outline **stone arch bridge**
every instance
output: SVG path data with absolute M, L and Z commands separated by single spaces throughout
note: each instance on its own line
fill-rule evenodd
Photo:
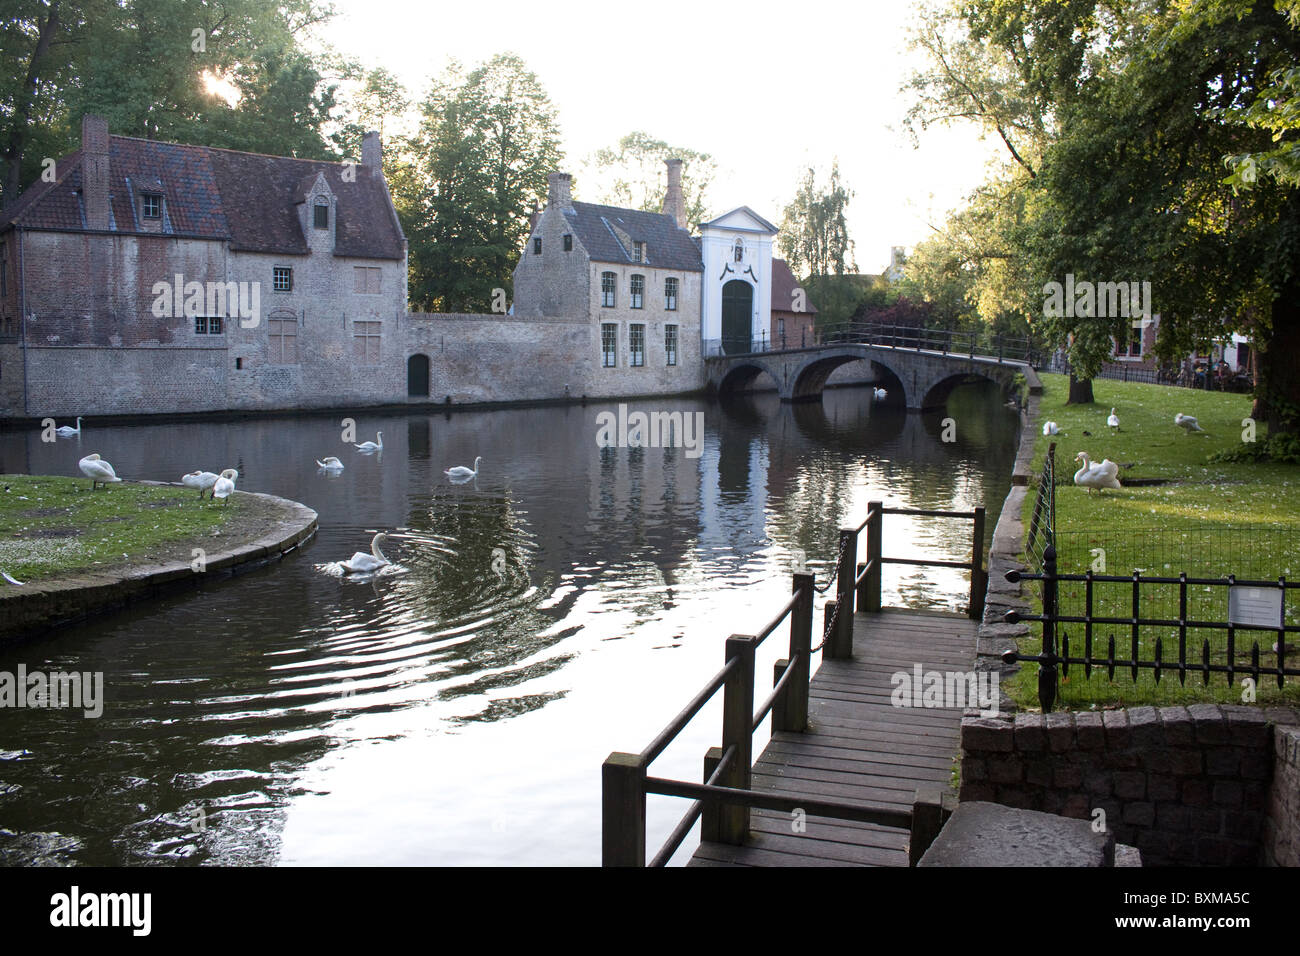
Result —
M 890 403 L 902 400 L 908 409 L 918 410 L 942 407 L 952 389 L 973 377 L 991 380 L 1009 394 L 1017 374 L 1025 376 L 1032 392 L 1042 388 L 1031 364 L 995 357 L 862 343 L 846 343 L 785 350 L 708 357 L 705 361 L 708 387 L 719 394 L 744 388 L 765 371 L 776 384 L 782 402 L 818 401 L 832 371 L 854 360 L 871 362 L 877 384 L 888 392 Z

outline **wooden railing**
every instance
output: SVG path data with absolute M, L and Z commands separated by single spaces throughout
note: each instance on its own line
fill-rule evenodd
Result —
M 752 635 L 734 634 L 726 639 L 724 665 L 667 726 L 640 753 L 612 752 L 602 766 L 602 861 L 605 866 L 646 866 L 646 803 L 648 793 L 686 798 L 694 801 L 648 864 L 653 867 L 665 866 L 699 820 L 702 840 L 741 845 L 750 831 L 750 810 L 756 808 L 863 822 L 909 830 L 912 834 L 908 857 L 913 866 L 938 832 L 943 816 L 941 791 L 919 793 L 911 811 L 785 796 L 752 790 L 753 734 L 771 714 L 771 731 L 804 732 L 807 727 L 812 654 L 820 647 L 826 660 L 852 658 L 853 611 L 881 611 L 881 569 L 885 563 L 965 568 L 971 571 L 970 617 L 982 619 L 987 578 L 983 548 L 985 508 L 964 512 L 887 508 L 879 501 L 869 503 L 867 517 L 858 527 L 841 529 L 834 579 L 837 599 L 826 601 L 822 643 L 812 647 L 814 575 L 802 571 L 793 575 L 792 595 L 763 629 Z M 969 562 L 884 557 L 882 553 L 884 515 L 904 515 L 974 520 L 972 557 Z M 703 784 L 650 776 L 647 770 L 721 688 L 723 692 L 722 746 L 711 747 L 703 757 Z M 789 655 L 775 664 L 772 691 L 755 711 L 756 649 L 789 619 Z M 866 531 L 866 562 L 857 563 L 858 538 Z

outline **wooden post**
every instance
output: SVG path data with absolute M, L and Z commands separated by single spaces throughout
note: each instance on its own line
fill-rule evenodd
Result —
M 804 732 L 807 727 L 813 616 L 813 605 L 815 577 L 808 573 L 795 573 L 792 590 L 800 596 L 791 613 L 791 624 L 789 654 L 796 670 L 790 681 L 785 698 L 786 729 L 793 732 Z
M 824 660 L 835 659 L 836 646 L 833 641 L 830 631 L 831 624 L 836 618 L 837 601 L 827 600 L 824 605 L 823 632 L 822 648 Z
M 720 815 L 721 805 L 712 800 L 704 799 L 701 813 L 701 841 L 718 842 L 720 830 Z M 720 747 L 711 747 L 706 752 L 703 763 L 703 776 L 702 781 L 707 784 L 721 761 L 724 750 Z
M 970 600 L 968 614 L 973 620 L 982 621 L 987 587 L 987 573 L 983 561 L 985 525 L 985 507 L 976 507 L 974 511 L 974 521 Z
M 756 638 L 748 635 L 733 635 L 726 640 L 726 660 L 738 659 L 737 664 L 729 673 L 724 684 L 722 753 L 734 747 L 734 753 L 720 782 L 723 786 L 745 790 L 751 789 L 752 751 L 752 728 L 754 701 Z M 749 835 L 750 807 L 731 804 L 722 806 L 719 812 L 719 842 L 742 846 Z
M 934 842 L 953 810 L 953 801 L 950 793 L 939 787 L 918 788 L 915 793 L 912 814 L 912 825 L 908 851 L 910 867 L 916 867 L 924 854 Z
M 645 867 L 646 801 L 645 789 L 646 765 L 640 755 L 613 751 L 602 765 L 602 865 L 608 867 Z
M 856 565 L 856 571 L 854 580 L 860 582 L 856 584 L 855 603 L 856 607 L 861 611 L 866 609 L 867 603 L 867 578 L 863 575 L 863 571 L 867 566 L 865 562 L 861 562 Z
M 839 609 L 835 632 L 832 636 L 835 646 L 834 658 L 847 659 L 852 657 L 852 633 L 855 604 L 854 570 L 856 566 L 857 546 L 857 532 L 853 529 L 841 529 L 839 537 L 839 564 L 837 570 L 837 605 Z
M 869 502 L 869 513 L 866 527 L 867 537 L 867 560 L 874 563 L 864 582 L 866 586 L 865 605 L 862 610 L 869 613 L 879 612 L 881 608 L 882 554 L 882 533 L 883 503 L 878 501 Z
M 789 730 L 787 725 L 788 717 L 786 699 L 786 692 L 774 699 L 771 714 L 772 721 L 771 726 L 772 733 Z M 781 658 L 774 663 L 773 682 L 774 689 L 789 668 L 790 663 L 789 659 Z

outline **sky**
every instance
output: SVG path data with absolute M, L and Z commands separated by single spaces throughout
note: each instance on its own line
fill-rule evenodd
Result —
M 321 31 L 322 39 L 368 67 L 383 66 L 395 74 L 417 98 L 452 57 L 471 67 L 503 51 L 521 56 L 549 94 L 558 111 L 567 172 L 573 173 L 575 198 L 596 202 L 602 197 L 583 191 L 582 160 L 634 130 L 714 156 L 719 172 L 706 198 L 714 216 L 744 204 L 778 225 L 804 169 L 812 165 L 824 174 L 837 159 L 843 180 L 855 194 L 847 213 L 860 272 L 877 273 L 888 264 L 891 245 L 910 247 L 926 237 L 985 177 L 996 148 L 970 127 L 926 130 L 915 148 L 902 120 L 911 102 L 899 89 L 923 62 L 908 51 L 907 32 L 919 3 L 894 0 L 771 2 L 656 0 L 649 3 L 579 2 L 334 0 L 338 16 Z

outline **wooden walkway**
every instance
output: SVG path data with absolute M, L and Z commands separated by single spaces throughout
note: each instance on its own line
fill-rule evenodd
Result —
M 963 615 L 909 610 L 886 610 L 876 614 L 855 614 L 853 660 L 824 660 L 811 681 L 808 732 L 775 734 L 754 766 L 753 788 L 786 794 L 910 810 L 919 785 L 950 785 L 960 737 L 961 709 L 897 708 L 891 705 L 892 675 L 900 670 L 910 674 L 918 661 L 924 670 L 968 671 L 974 668 L 976 623 Z M 907 831 L 848 821 L 808 816 L 804 833 L 793 832 L 791 815 L 758 809 L 752 811 L 750 840 L 743 846 L 703 842 L 690 861 L 691 866 L 907 866 Z

